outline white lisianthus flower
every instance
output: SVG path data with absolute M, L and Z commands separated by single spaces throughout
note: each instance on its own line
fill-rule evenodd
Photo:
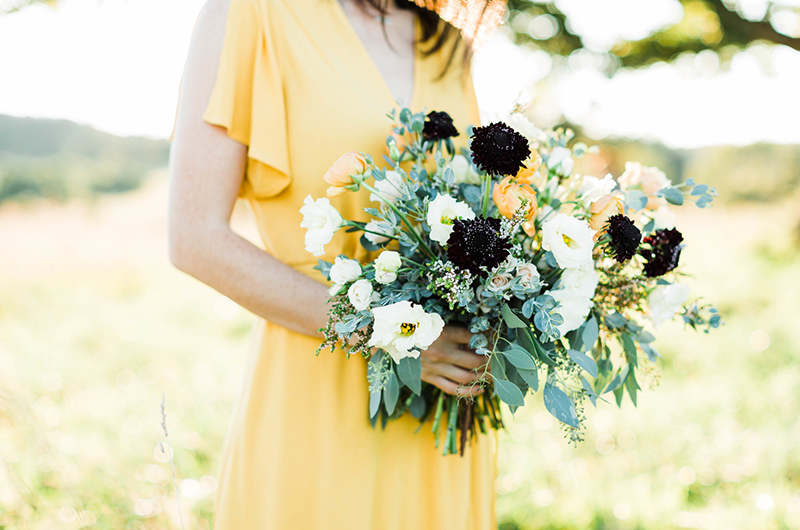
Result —
M 607 195 L 611 194 L 616 187 L 616 183 L 611 174 L 607 174 L 602 180 L 592 176 L 584 176 L 582 180 L 582 184 L 578 191 L 578 195 L 583 205 L 587 207 L 600 198 Z
M 598 284 L 598 275 L 594 269 L 578 269 L 570 268 L 563 272 L 558 285 L 558 290 L 565 290 L 573 296 L 591 299 L 594 295 Z
M 542 131 L 534 125 L 521 113 L 513 113 L 505 120 L 505 123 L 528 140 L 530 146 L 532 147 L 533 145 L 539 138 L 542 133 Z
M 305 238 L 305 250 L 316 256 L 324 255 L 324 245 L 330 242 L 334 234 L 343 224 L 343 219 L 337 210 L 330 205 L 330 201 L 326 197 L 315 200 L 309 194 L 305 199 L 300 211 L 304 218 L 301 223 L 301 227 L 308 229 Z
M 446 166 L 453 170 L 454 174 L 454 181 L 456 184 L 467 183 L 465 184 L 479 185 L 481 181 L 480 177 L 468 160 L 462 155 L 458 154 L 454 156 L 452 161 Z
M 373 288 L 370 282 L 365 279 L 360 279 L 351 285 L 348 291 L 348 296 L 350 303 L 354 306 L 357 311 L 360 311 L 368 309 L 372 300 Z
M 676 283 L 674 284 L 657 286 L 648 296 L 648 300 L 650 307 L 650 317 L 656 329 L 665 322 L 671 320 L 687 300 L 690 289 L 688 285 Z
M 375 190 L 384 198 L 393 204 L 403 197 L 405 188 L 405 184 L 403 178 L 400 173 L 392 170 L 385 171 L 386 179 L 374 183 Z M 370 200 L 376 202 L 383 202 L 375 193 L 370 193 Z
M 521 278 L 523 285 L 530 288 L 538 286 L 541 284 L 539 272 L 535 265 L 531 263 L 520 262 L 516 266 L 516 276 Z
M 496 295 L 500 295 L 505 297 L 504 291 L 506 291 L 510 288 L 513 277 L 510 273 L 501 273 L 491 276 L 485 283 L 485 289 L 490 292 Z
M 592 266 L 592 252 L 594 245 L 593 238 L 596 232 L 590 228 L 586 220 L 580 220 L 567 214 L 560 213 L 550 220 L 545 222 L 542 227 L 542 247 L 552 252 L 560 268 L 586 268 Z
M 373 220 L 367 223 L 365 229 L 368 231 L 364 233 L 365 238 L 374 245 L 379 245 L 385 242 L 389 241 L 390 237 L 393 237 L 396 233 L 395 228 L 390 222 Z
M 453 230 L 453 222 L 457 219 L 474 219 L 475 214 L 468 204 L 457 200 L 450 195 L 440 194 L 434 200 L 429 203 L 426 219 L 431 230 L 430 234 L 431 238 L 442 245 L 446 244 Z
M 361 276 L 362 269 L 360 263 L 356 260 L 349 259 L 339 256 L 335 260 L 330 272 L 330 278 L 334 283 L 328 291 L 332 296 L 339 293 L 346 283 L 354 281 Z
M 369 342 L 369 346 L 381 348 L 387 352 L 397 364 L 404 357 L 418 358 L 421 351 L 429 347 L 440 335 L 444 326 L 444 322 L 438 314 L 425 312 L 421 305 L 413 304 L 408 301 L 402 301 L 386 306 L 373 308 L 374 322 L 372 335 Z
M 393 251 L 383 251 L 378 257 L 373 264 L 375 271 L 375 280 L 382 284 L 390 284 L 396 280 L 397 276 L 396 271 L 401 267 L 401 262 L 400 253 Z
M 560 305 L 554 310 L 563 317 L 564 321 L 561 325 L 557 326 L 562 336 L 569 332 L 579 328 L 584 323 L 594 305 L 592 299 L 575 294 L 567 290 L 557 289 L 546 293 L 554 298 Z
M 554 170 L 558 175 L 566 176 L 571 175 L 574 167 L 574 162 L 571 151 L 564 147 L 558 146 L 553 148 L 547 161 L 547 168 Z

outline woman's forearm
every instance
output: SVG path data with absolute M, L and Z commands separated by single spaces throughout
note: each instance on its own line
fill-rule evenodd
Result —
M 296 332 L 312 336 L 319 336 L 318 329 L 324 326 L 327 320 L 327 289 L 324 285 L 295 270 L 252 244 L 235 233 L 227 226 L 184 230 L 171 230 L 170 255 L 174 265 L 181 270 L 203 282 L 259 316 Z

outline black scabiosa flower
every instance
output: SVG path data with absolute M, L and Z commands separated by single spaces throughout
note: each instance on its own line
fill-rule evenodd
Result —
M 423 133 L 423 139 L 431 141 L 445 140 L 459 135 L 459 133 L 453 124 L 452 118 L 445 112 L 432 111 L 427 115 L 427 119 L 424 124 Z
M 608 252 L 618 263 L 624 263 L 633 257 L 636 253 L 642 238 L 641 232 L 635 225 L 631 219 L 621 214 L 618 214 L 610 217 L 606 225 L 605 230 L 609 240 L 608 245 Z
M 475 164 L 491 175 L 516 175 L 519 169 L 524 166 L 524 162 L 530 155 L 530 148 L 526 138 L 504 123 L 496 122 L 486 126 L 473 128 L 471 148 Z
M 653 234 L 644 239 L 644 244 L 640 254 L 645 258 L 644 273 L 646 277 L 656 277 L 661 276 L 676 268 L 678 264 L 681 251 L 682 234 L 676 229 L 668 229 L 664 230 L 658 230 Z
M 507 238 L 501 237 L 500 233 L 501 223 L 500 219 L 478 217 L 471 220 L 456 220 L 451 234 L 448 240 L 448 256 L 451 262 L 463 270 L 468 270 L 474 274 L 485 278 L 490 270 L 501 264 L 508 257 L 511 244 Z

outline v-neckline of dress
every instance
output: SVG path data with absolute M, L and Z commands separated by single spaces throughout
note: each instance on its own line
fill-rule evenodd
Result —
M 341 0 L 328 0 L 334 7 L 340 20 L 358 52 L 362 56 L 363 62 L 369 64 L 366 68 L 371 69 L 376 79 L 382 90 L 388 98 L 392 108 L 398 106 L 398 100 L 393 93 L 388 83 L 370 54 L 361 38 L 355 29 L 341 4 Z M 400 102 L 406 107 L 413 109 L 419 94 L 420 70 L 420 65 L 421 61 L 416 49 L 413 50 L 412 82 L 412 88 L 410 97 L 408 102 Z M 415 43 L 419 37 L 419 22 L 415 17 L 414 24 Z

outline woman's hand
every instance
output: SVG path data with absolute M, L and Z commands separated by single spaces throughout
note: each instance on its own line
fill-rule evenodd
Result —
M 488 357 L 477 354 L 467 346 L 472 334 L 464 327 L 446 326 L 440 336 L 428 349 L 421 352 L 422 380 L 434 385 L 448 394 L 473 397 L 482 393 L 484 389 L 479 385 L 471 384 L 483 377 L 488 367 Z

